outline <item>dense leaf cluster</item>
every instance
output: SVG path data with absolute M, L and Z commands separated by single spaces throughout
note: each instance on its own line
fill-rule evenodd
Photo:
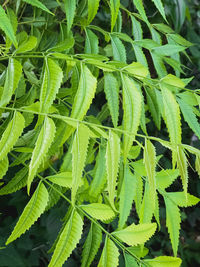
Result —
M 181 217 L 180 208 L 196 205 L 200 199 L 188 193 L 188 169 L 190 156 L 195 156 L 195 170 L 200 175 L 200 150 L 182 141 L 183 131 L 182 122 L 187 123 L 197 138 L 200 138 L 199 114 L 200 96 L 198 90 L 191 90 L 188 86 L 192 79 L 184 77 L 184 68 L 180 57 L 188 57 L 186 50 L 194 45 L 174 31 L 168 24 L 162 0 L 152 0 L 151 4 L 159 15 L 160 22 L 152 24 L 145 1 L 139 0 L 128 1 L 112 0 L 68 0 L 58 1 L 20 0 L 0 5 L 0 28 L 3 32 L 0 48 L 1 57 L 0 70 L 0 103 L 1 125 L 0 153 L 1 195 L 11 194 L 26 187 L 30 198 L 12 232 L 4 245 L 8 245 L 27 231 L 43 213 L 57 208 L 56 204 L 60 201 L 67 203 L 61 229 L 49 252 L 53 254 L 47 266 L 62 266 L 77 246 L 80 240 L 83 244 L 81 266 L 90 266 L 94 260 L 99 267 L 109 266 L 114 267 L 122 264 L 126 266 L 181 266 L 181 261 L 178 252 Z M 150 258 L 145 243 L 160 230 L 160 203 L 163 199 L 166 212 L 166 225 L 171 243 L 173 254 Z M 164 156 L 156 150 L 159 145 L 171 153 L 170 167 L 166 168 L 160 162 Z M 7 172 L 18 169 L 12 179 L 7 179 Z M 171 190 L 171 185 L 175 182 L 179 185 L 177 190 Z M 167 130 L 164 136 L 161 130 L 166 126 Z M 134 220 L 128 220 L 130 214 Z M 101 245 L 102 251 L 97 253 Z

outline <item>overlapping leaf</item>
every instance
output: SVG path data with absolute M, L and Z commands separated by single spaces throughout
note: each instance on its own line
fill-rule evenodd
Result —
M 119 263 L 119 258 L 118 260 L 119 254 L 119 253 L 118 249 L 115 244 L 111 239 L 106 237 L 105 243 L 104 246 L 99 263 L 97 267 L 103 267 L 107 266 L 112 267 L 117 267 Z

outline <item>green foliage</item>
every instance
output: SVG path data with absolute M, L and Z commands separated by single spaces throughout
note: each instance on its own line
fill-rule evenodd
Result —
M 193 44 L 174 31 L 167 22 L 171 20 L 166 11 L 165 1 L 157 0 L 148 1 L 136 0 L 131 1 L 119 0 L 102 1 L 98 0 L 6 1 L 0 5 L 0 26 L 2 37 L 0 47 L 0 171 L 0 194 L 3 200 L 16 194 L 17 202 L 24 206 L 29 196 L 22 188 L 26 186 L 31 197 L 18 220 L 11 235 L 0 246 L 8 245 L 27 231 L 39 217 L 47 229 L 49 239 L 45 241 L 46 247 L 52 245 L 50 252 L 53 256 L 46 256 L 45 266 L 62 266 L 66 264 L 85 267 L 94 266 L 105 267 L 130 266 L 180 266 L 182 253 L 179 249 L 179 240 L 181 221 L 185 217 L 180 208 L 194 206 L 199 202 L 199 198 L 189 193 L 192 185 L 191 165 L 199 175 L 200 171 L 200 153 L 198 148 L 193 146 L 193 138 L 200 138 L 199 119 L 200 91 L 191 89 L 190 83 L 193 79 L 185 77 L 184 58 Z M 152 244 L 167 228 L 172 249 L 168 249 L 155 253 Z M 59 226 L 49 230 L 53 214 L 59 222 Z M 176 31 L 183 24 L 184 16 L 176 24 Z M 190 139 L 186 138 L 185 127 L 193 134 Z M 8 218 L 5 224 L 12 225 Z M 162 215 L 166 210 L 166 220 Z M 157 256 L 152 259 L 149 255 Z

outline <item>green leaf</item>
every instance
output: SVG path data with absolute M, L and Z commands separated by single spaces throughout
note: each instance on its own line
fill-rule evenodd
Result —
M 114 202 L 116 186 L 118 171 L 119 167 L 120 155 L 120 140 L 117 134 L 112 131 L 110 131 L 109 136 L 108 143 L 107 141 L 106 156 L 106 161 L 107 179 L 109 199 L 111 205 L 114 210 L 115 208 Z
M 11 99 L 13 94 L 18 86 L 22 73 L 22 67 L 20 62 L 15 59 L 11 58 L 9 61 L 7 70 L 6 74 L 6 78 L 2 95 L 1 94 L 0 107 L 5 106 L 9 103 Z
M 28 230 L 41 215 L 45 210 L 45 208 L 48 202 L 48 192 L 44 185 L 40 183 L 34 193 L 30 200 L 26 206 L 17 223 L 13 231 L 9 237 L 6 243 L 6 245 L 7 245 L 12 242 L 19 237 Z
M 73 211 L 73 212 L 67 223 L 61 233 L 55 248 L 53 255 L 49 264 L 48 267 L 62 266 L 67 259 L 75 248 L 81 237 L 82 233 L 83 226 L 83 222 L 79 214 L 75 211 Z
M 72 48 L 73 47 L 75 42 L 74 43 L 74 39 L 73 37 L 69 37 L 58 43 L 53 47 L 47 50 L 50 51 L 62 52 L 64 51 Z
M 153 215 L 155 212 L 155 202 L 152 202 L 152 194 L 150 188 L 150 186 L 148 182 L 146 182 L 145 185 L 145 190 L 141 206 L 139 212 L 139 222 L 142 223 L 150 223 L 152 219 Z M 154 198 L 156 202 L 156 194 L 154 194 Z
M 85 47 L 85 53 L 90 54 L 98 54 L 99 50 L 98 43 L 99 43 L 98 41 L 98 37 L 90 30 L 86 28 L 85 29 L 86 36 Z
M 158 102 L 157 95 L 155 91 L 157 89 L 146 87 L 145 90 L 146 91 L 147 103 L 153 119 L 155 123 L 158 130 L 160 130 L 161 122 L 161 111 L 160 111 Z
M 76 0 L 64 0 L 64 4 L 66 16 L 67 22 L 67 30 L 68 36 L 70 31 L 70 30 L 72 26 L 75 15 L 76 7 Z
M 166 87 L 165 86 L 172 91 L 177 92 L 179 90 L 184 88 L 185 86 L 184 82 L 179 78 L 171 74 L 168 74 L 168 75 L 161 79 L 162 87 Z
M 136 78 L 143 80 L 143 79 L 145 76 L 146 78 L 149 73 L 148 69 L 139 62 L 134 62 L 130 64 L 126 67 L 124 67 L 124 71 L 125 70 L 129 73 L 134 75 L 135 77 L 136 75 Z
M 8 184 L 4 186 L 4 187 L 0 189 L 0 195 L 5 195 L 13 193 L 17 191 L 26 186 L 27 179 L 28 175 L 28 168 L 24 167 L 26 168 L 23 168 L 19 171 L 16 174 L 8 183 Z
M 16 48 L 16 53 L 22 53 L 33 50 L 36 47 L 37 43 L 37 38 L 34 36 L 29 36 L 27 40 L 26 40 L 21 44 L 19 46 L 17 50 Z
M 127 133 L 124 136 L 124 145 L 123 149 L 124 153 L 124 159 L 126 159 L 131 147 L 137 133 L 140 122 L 141 115 L 142 109 L 142 98 L 141 94 L 138 90 L 134 83 L 134 81 L 127 76 L 126 75 L 122 75 L 123 93 L 123 105 L 124 115 L 123 119 L 124 121 L 123 123 L 124 129 Z
M 111 33 L 113 30 L 114 26 L 115 26 L 119 11 L 120 5 L 120 0 L 110 0 L 110 4 L 111 18 Z
M 100 227 L 98 226 L 94 223 L 92 223 L 88 234 L 85 242 L 83 246 L 82 259 L 81 263 L 82 261 L 81 267 L 89 267 L 94 259 L 94 258 L 97 253 L 101 243 L 102 239 L 102 233 Z
M 38 8 L 43 10 L 43 11 L 47 12 L 52 15 L 54 15 L 47 7 L 38 0 L 22 0 L 22 1 L 27 3 Z
M 182 115 L 183 113 L 184 120 L 188 123 L 189 127 L 193 130 L 196 135 L 200 140 L 200 126 L 197 118 L 193 111 L 192 107 L 185 102 L 178 98 L 177 100 L 181 109 Z
M 171 241 L 174 254 L 176 257 L 177 253 L 179 240 L 179 234 L 181 219 L 180 213 L 179 209 L 175 203 L 171 201 L 168 197 L 164 197 L 166 208 L 166 223 Z
M 167 197 L 168 197 L 175 203 L 176 203 L 177 206 L 182 207 L 187 207 L 196 205 L 200 200 L 200 199 L 194 196 L 189 194 L 188 192 L 187 194 L 187 198 L 185 197 L 185 193 L 183 192 L 168 192 L 170 193 L 166 193 Z
M 151 142 L 147 139 L 145 140 L 144 157 L 144 162 L 148 180 L 149 186 L 149 188 L 151 192 L 151 198 L 152 210 L 154 210 L 155 206 L 156 188 L 156 153 L 155 148 Z
M 71 117 L 74 118 L 81 120 L 82 120 L 88 110 L 89 107 L 91 103 L 95 93 L 97 81 L 90 71 L 85 65 L 81 65 L 81 75 L 80 77 L 78 89 L 73 103 Z
M 73 142 L 72 149 L 72 186 L 71 199 L 73 204 L 75 204 L 76 198 L 76 194 L 79 187 L 81 185 L 82 173 L 83 172 L 86 159 L 88 146 L 89 142 L 89 131 L 87 127 L 85 125 L 81 124 L 77 129 Z
M 166 22 L 167 20 L 165 15 L 165 11 L 161 0 L 152 0 L 159 11 L 162 16 L 165 20 Z
M 188 167 L 186 155 L 185 156 L 184 149 L 180 146 L 178 146 L 177 149 L 177 165 L 180 172 L 180 174 L 185 195 L 186 199 L 187 197 L 188 180 Z
M 114 35 L 111 36 L 111 41 L 113 53 L 114 60 L 126 63 L 126 50 L 122 42 L 119 38 Z
M 124 229 L 119 231 L 113 232 L 112 234 L 121 240 L 125 243 L 130 246 L 134 246 L 139 244 L 143 244 L 155 233 L 156 229 L 156 223 L 150 223 L 148 224 L 140 224 L 138 225 L 132 224 Z
M 125 267 L 138 267 L 139 265 L 138 266 L 137 262 L 134 257 L 129 254 L 125 253 L 124 255 L 125 261 Z
M 147 18 L 143 3 L 143 1 L 141 0 L 133 0 L 133 3 L 138 11 L 142 18 L 147 24 L 149 23 Z
M 160 256 L 158 257 L 157 257 L 153 259 L 145 259 L 144 262 L 149 265 L 147 266 L 154 267 L 173 267 L 171 266 L 176 267 L 180 267 L 182 262 L 180 258 L 167 256 Z
M 111 267 L 117 267 L 119 263 L 119 253 L 118 249 L 113 241 L 106 236 L 106 238 L 104 246 L 99 263 L 97 267 L 106 267 L 104 266 Z
M 72 186 L 72 172 L 63 172 L 56 174 L 52 176 L 47 176 L 46 179 L 47 179 L 53 183 L 59 185 L 63 187 L 71 188 Z
M 14 145 L 17 141 L 19 137 L 22 133 L 25 125 L 25 121 L 23 116 L 19 112 L 15 112 L 13 118 L 9 123 L 1 138 L 0 143 L 0 160 L 3 160 L 12 149 Z
M 109 205 L 98 203 L 91 203 L 93 204 L 83 205 L 79 206 L 85 211 L 92 217 L 98 220 L 106 221 L 111 219 L 116 216 L 115 215 L 115 214 L 111 207 L 107 206 Z
M 96 15 L 99 7 L 99 4 L 100 0 L 88 0 L 88 22 L 87 20 L 88 25 L 90 24 Z
M 4 32 L 10 40 L 11 40 L 15 47 L 17 47 L 17 42 L 11 22 L 8 17 L 1 5 L 0 6 L 0 27 Z
M 175 147 L 176 145 L 181 143 L 181 132 L 182 134 L 181 127 L 181 119 L 179 105 L 178 105 L 174 96 L 170 90 L 169 90 L 165 87 L 166 88 L 162 88 L 162 92 L 164 107 L 164 119 L 168 129 L 170 140 L 174 149 L 176 149 Z M 177 159 L 177 156 L 176 151 L 173 151 L 173 155 L 172 153 L 173 159 L 173 165 L 174 167 Z
M 56 129 L 53 120 L 47 117 L 46 116 L 44 123 L 42 127 L 39 135 L 36 142 L 35 147 L 33 151 L 29 167 L 29 174 L 27 184 L 27 188 L 29 194 L 30 191 L 30 187 L 32 182 L 34 178 L 37 173 L 37 171 L 46 155 L 53 141 L 55 134 Z
M 159 188 L 163 190 L 164 190 L 170 186 L 174 181 L 175 180 L 178 178 L 179 174 L 179 170 L 177 169 L 164 169 L 166 170 L 161 170 L 161 171 L 156 173 L 156 183 L 158 190 Z
M 45 63 L 45 68 L 44 75 L 40 92 L 40 112 L 43 113 L 48 113 L 49 109 L 53 103 L 53 102 L 60 87 L 62 81 L 63 75 L 62 69 L 55 63 L 52 59 L 48 58 Z
M 3 158 L 0 162 L 0 179 L 4 178 L 3 177 L 6 173 L 8 169 L 9 165 L 9 161 L 7 156 Z
M 105 73 L 104 76 L 104 89 L 106 96 L 106 100 L 107 98 L 108 105 L 111 115 L 113 124 L 115 128 L 116 128 L 118 124 L 119 110 L 119 85 L 117 80 L 113 74 L 111 73 Z
M 96 161 L 94 172 L 94 177 L 90 185 L 89 192 L 90 195 L 94 197 L 96 197 L 99 195 L 103 188 L 106 182 L 106 166 L 105 162 L 106 150 L 104 146 L 102 145 L 100 145 L 99 152 Z
M 158 46 L 154 48 L 152 48 L 152 51 L 159 55 L 164 56 L 170 56 L 174 54 L 178 53 L 185 50 L 187 48 L 182 46 L 177 45 L 165 44 L 167 45 L 159 46 Z
M 124 168 L 124 176 L 120 193 L 119 198 L 120 196 L 119 209 L 119 219 L 118 228 L 121 229 L 122 229 L 130 213 L 132 206 L 133 201 L 136 193 L 136 185 L 137 181 L 135 176 L 132 173 L 129 168 L 127 164 L 126 164 Z

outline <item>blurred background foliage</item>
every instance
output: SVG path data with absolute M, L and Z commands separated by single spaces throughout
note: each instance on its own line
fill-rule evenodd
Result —
M 0 213 L 0 266 L 18 266 L 22 267 L 41 266 L 47 266 L 50 258 L 50 254 L 48 254 L 48 249 L 55 239 L 62 224 L 59 218 L 63 217 L 66 211 L 66 203 L 59 201 L 55 207 L 48 212 L 46 212 L 30 230 L 20 238 L 6 248 L 4 248 L 4 244 L 28 201 L 28 197 L 25 188 L 11 195 L 1 197 Z M 186 67 L 184 70 L 188 77 L 194 76 L 193 80 L 190 84 L 190 89 L 195 89 L 200 88 L 200 0 L 163 0 L 163 2 L 169 23 L 172 28 L 195 45 L 189 48 L 188 53 L 190 57 L 182 57 L 182 62 Z M 200 257 L 199 253 L 200 249 L 200 207 L 196 206 L 182 210 L 182 229 L 180 235 L 181 242 L 179 248 L 179 254 L 183 261 L 182 267 L 191 266 L 200 266 Z M 165 225 L 165 211 L 164 206 L 160 202 L 161 226 L 161 231 L 148 242 L 146 247 L 151 246 L 151 256 L 168 255 L 172 255 L 171 246 L 167 231 Z M 200 181 L 197 175 L 193 170 L 194 162 L 191 155 L 189 174 L 190 178 L 189 191 L 192 195 L 200 196 Z M 144 1 L 148 17 L 151 23 L 157 23 L 162 22 L 162 18 L 154 6 L 151 0 Z M 183 142 L 190 144 L 200 149 L 200 142 L 186 124 L 183 124 Z M 63 267 L 74 266 L 72 267 L 80 266 L 81 252 L 81 247 L 84 242 L 84 236 L 77 247 L 73 252 L 71 257 Z M 95 19 L 95 23 L 104 28 L 109 24 L 110 17 L 106 11 L 100 7 L 97 17 Z M 169 152 L 157 144 L 157 152 L 164 155 L 160 163 L 165 168 L 169 167 Z M 136 11 L 133 6 L 132 1 L 128 0 L 121 0 L 121 3 L 130 10 Z M 48 8 L 56 8 L 55 1 L 47 0 L 44 2 Z M 155 131 L 155 127 L 149 121 L 148 126 L 148 132 Z M 45 23 L 42 22 L 43 18 L 41 18 L 41 22 L 37 22 L 37 26 L 45 28 Z M 27 8 L 24 16 L 30 19 L 30 10 Z M 8 179 L 12 178 L 14 167 L 11 172 L 7 172 Z M 162 128 L 162 133 L 164 140 L 166 135 L 166 129 Z M 8 7 L 12 7 L 13 1 L 8 2 Z M 80 45 L 83 41 L 77 34 L 77 41 L 79 37 Z M 128 220 L 133 221 L 131 214 Z M 174 182 L 172 190 L 177 186 Z M 144 34 L 149 35 L 148 29 Z M 119 267 L 123 267 L 122 260 Z M 123 21 L 127 18 L 122 15 Z M 43 38 L 48 38 L 44 33 Z M 44 51 L 47 47 L 41 47 Z M 134 59 L 128 58 L 128 62 Z M 53 42 L 54 35 L 51 36 Z M 94 261 L 92 266 L 96 266 Z M 125 25 L 123 30 L 126 31 Z M 85 226 L 87 229 L 87 221 Z

